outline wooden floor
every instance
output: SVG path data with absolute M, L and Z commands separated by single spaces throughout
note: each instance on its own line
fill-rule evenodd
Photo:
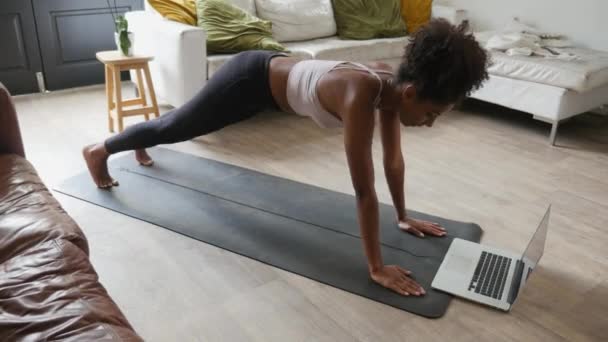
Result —
M 406 163 L 406 200 L 409 208 L 455 219 L 477 222 L 486 230 L 482 242 L 522 251 L 549 203 L 553 203 L 553 218 L 543 259 L 511 313 L 506 314 L 458 299 L 453 301 L 443 319 L 425 319 L 277 269 L 121 215 L 56 193 L 66 210 L 80 224 L 89 239 L 93 262 L 108 290 L 140 334 L 148 341 L 591 341 L 608 340 L 608 116 L 583 115 L 561 125 L 556 148 L 547 144 L 550 126 L 531 119 L 528 115 L 473 101 L 438 120 L 434 128 L 403 128 L 403 141 Z M 283 114 L 266 114 L 208 136 L 168 147 L 174 149 L 243 166 L 346 193 L 352 192 L 339 130 L 320 130 L 309 119 Z M 49 187 L 86 168 L 79 154 L 82 146 L 108 137 L 103 87 L 93 87 L 16 99 L 28 157 Z M 379 199 L 390 204 L 390 196 L 381 169 L 381 147 L 377 138 L 374 147 Z M 127 125 L 140 119 L 132 118 Z

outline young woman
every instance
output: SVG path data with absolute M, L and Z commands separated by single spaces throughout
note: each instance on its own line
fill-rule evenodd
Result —
M 343 126 L 345 151 L 357 200 L 360 228 L 371 278 L 382 286 L 404 295 L 424 295 L 424 289 L 409 277 L 410 272 L 398 266 L 383 264 L 379 240 L 379 221 L 378 202 L 374 187 L 374 175 L 371 149 L 376 113 L 378 113 L 384 157 L 384 168 L 400 228 L 419 237 L 429 234 L 436 236 L 445 236 L 445 230 L 437 224 L 413 219 L 407 216 L 404 197 L 404 164 L 400 141 L 400 126 L 432 126 L 437 117 L 451 110 L 454 104 L 478 88 L 487 77 L 487 54 L 463 26 L 456 27 L 443 20 L 433 20 L 414 35 L 407 46 L 398 71 L 394 74 L 389 66 L 379 63 L 362 64 L 349 62 L 314 60 L 298 60 L 278 53 L 265 51 L 250 51 L 237 54 L 218 71 L 192 100 L 157 119 L 132 126 L 103 142 L 85 147 L 83 153 L 92 177 L 98 187 L 105 188 L 119 185 L 108 173 L 107 160 L 111 154 L 135 149 L 137 161 L 148 167 L 154 163 L 144 149 L 159 144 L 175 143 L 213 132 L 231 124 L 242 121 L 265 109 L 277 109 L 309 116 L 322 127 Z

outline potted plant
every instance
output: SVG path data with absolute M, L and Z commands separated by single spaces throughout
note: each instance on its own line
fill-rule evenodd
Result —
M 107 0 L 108 5 L 109 5 L 114 23 L 115 29 L 114 37 L 115 39 L 115 43 L 119 51 L 125 56 L 132 56 L 133 33 L 128 31 L 128 22 L 126 18 L 122 15 L 118 15 L 118 9 L 116 5 L 116 0 L 114 0 L 114 8 L 110 4 L 110 0 Z M 116 12 L 116 17 L 114 12 Z

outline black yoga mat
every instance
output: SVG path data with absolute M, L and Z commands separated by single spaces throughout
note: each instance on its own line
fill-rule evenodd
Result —
M 380 204 L 382 252 L 385 264 L 396 264 L 411 270 L 415 278 L 428 292 L 424 297 L 404 297 L 383 288 L 370 280 L 357 222 L 355 200 L 353 196 L 336 192 L 239 167 L 161 148 L 148 150 L 155 161 L 154 167 L 139 166 L 131 153 L 110 161 L 111 174 L 120 182 L 120 186 L 107 190 L 96 189 L 86 171 L 63 182 L 56 190 L 60 192 L 191 237 L 198 240 L 309 278 L 413 313 L 432 318 L 442 317 L 452 296 L 431 289 L 430 284 L 453 238 L 457 237 L 478 242 L 483 230 L 476 224 L 459 222 L 410 211 L 413 217 L 441 223 L 448 231 L 448 236 L 442 238 L 428 237 L 421 239 L 397 230 L 393 206 Z

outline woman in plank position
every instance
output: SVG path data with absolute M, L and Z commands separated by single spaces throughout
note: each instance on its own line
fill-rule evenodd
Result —
M 425 290 L 410 277 L 410 272 L 398 266 L 383 264 L 379 239 L 379 206 L 374 186 L 374 175 L 372 157 L 372 143 L 376 113 L 379 117 L 385 174 L 395 208 L 399 228 L 420 237 L 425 235 L 445 236 L 445 229 L 435 223 L 408 218 L 404 197 L 404 165 L 400 140 L 401 126 L 432 126 L 437 117 L 451 110 L 453 105 L 479 87 L 487 77 L 487 55 L 464 25 L 457 27 L 440 18 L 430 22 L 411 38 L 396 75 L 387 64 L 377 63 L 362 64 L 342 61 L 300 60 L 270 51 L 249 51 L 237 54 L 218 70 L 194 98 L 184 105 L 169 112 L 154 120 L 139 123 L 100 143 L 84 147 L 83 154 L 94 182 L 101 188 L 116 187 L 119 183 L 108 174 L 107 161 L 109 155 L 135 149 L 137 161 L 147 167 L 153 163 L 144 148 L 184 141 L 219 130 L 225 126 L 245 120 L 266 109 L 277 109 L 309 116 L 321 127 L 344 126 L 344 144 L 357 202 L 359 223 L 371 279 L 383 286 L 404 295 L 424 295 Z

